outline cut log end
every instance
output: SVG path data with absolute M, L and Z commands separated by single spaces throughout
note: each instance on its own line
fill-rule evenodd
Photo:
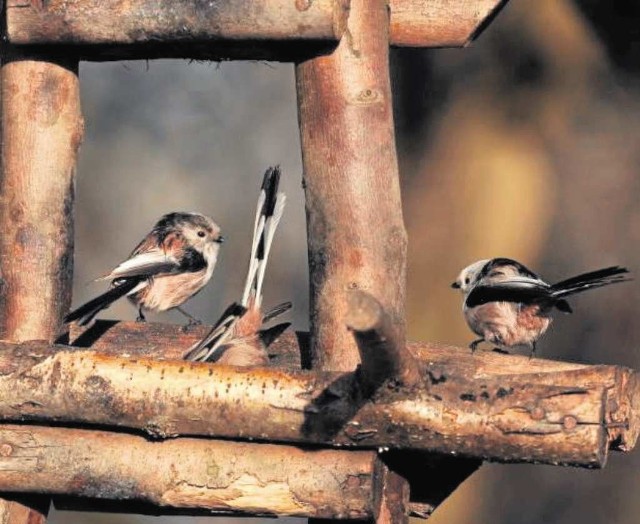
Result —
M 381 328 L 384 311 L 378 301 L 369 294 L 363 291 L 357 290 L 349 292 L 348 299 L 348 310 L 345 320 L 348 328 L 360 332 L 372 331 Z

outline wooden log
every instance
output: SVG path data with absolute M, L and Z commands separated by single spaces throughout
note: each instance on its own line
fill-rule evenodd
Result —
M 352 0 L 347 30 L 350 37 L 343 39 L 334 53 L 296 65 L 296 76 L 304 172 L 311 293 L 311 325 L 312 357 L 320 369 L 353 370 L 359 361 L 357 347 L 344 322 L 348 309 L 347 290 L 362 289 L 374 296 L 390 316 L 399 344 L 404 345 L 404 296 L 407 239 L 402 217 L 388 65 L 388 13 L 380 1 Z
M 374 391 L 384 383 L 391 380 L 403 386 L 411 387 L 418 384 L 421 380 L 423 373 L 418 362 L 404 344 L 400 344 L 396 339 L 396 332 L 389 317 L 377 300 L 367 293 L 362 291 L 351 291 L 348 300 L 349 309 L 347 313 L 346 324 L 354 333 L 361 359 L 361 379 L 367 392 Z
M 75 161 L 83 130 L 80 108 L 77 62 L 47 57 L 25 58 L 5 49 L 8 54 L 2 65 L 2 144 L 0 200 L 0 272 L 2 279 L 0 290 L 0 337 L 17 341 L 32 339 L 54 339 L 64 314 L 70 305 L 73 262 L 73 214 Z
M 552 385 L 566 376 L 568 380 L 556 385 L 572 385 L 573 376 L 567 372 L 592 369 L 592 366 L 574 362 L 566 362 L 541 359 L 531 359 L 527 356 L 501 354 L 493 352 L 478 352 L 472 355 L 468 349 L 443 344 L 424 342 L 410 342 L 407 346 L 411 353 L 435 376 L 459 376 L 471 381 L 479 381 L 489 378 L 497 380 L 504 376 L 515 378 L 523 374 L 522 382 Z M 180 326 L 167 324 L 143 324 L 131 322 L 99 321 L 92 328 L 83 331 L 76 326 L 71 326 L 70 337 L 73 345 L 91 348 L 96 351 L 113 355 L 143 356 L 152 358 L 181 359 L 186 349 L 203 336 L 211 327 L 197 326 L 185 333 Z M 636 392 L 640 386 L 637 372 L 620 366 L 597 366 L 596 382 L 589 382 L 590 387 L 598 382 L 610 389 L 611 400 L 605 411 L 604 420 L 611 449 L 628 452 L 635 446 L 640 428 L 638 416 Z M 308 333 L 284 333 L 269 349 L 271 366 L 289 369 L 300 369 L 302 361 L 309 361 Z
M 26 57 L 4 43 L 0 76 L 1 132 L 0 189 L 0 276 L 0 337 L 16 341 L 34 339 L 53 340 L 63 315 L 70 303 L 73 253 L 73 226 L 72 222 L 76 155 L 82 136 L 82 121 L 80 110 L 77 60 L 62 59 L 48 54 Z M 49 499 L 36 498 L 21 500 L 0 500 L 0 521 L 9 524 L 36 524 L 46 521 Z
M 293 60 L 336 45 L 343 33 L 349 11 L 350 0 L 228 0 L 224 2 L 155 2 L 151 0 L 140 0 L 123 3 L 115 0 L 48 0 L 10 0 L 6 3 L 8 39 L 13 44 L 73 46 L 67 51 L 87 60 L 177 57 L 211 59 L 231 58 Z M 457 47 L 466 45 L 475 38 L 507 0 L 390 0 L 390 44 L 397 46 L 426 47 Z
M 42 420 L 119 426 L 140 429 L 157 436 L 196 435 L 302 443 L 319 445 L 423 450 L 500 461 L 520 461 L 595 467 L 603 466 L 613 434 L 609 432 L 609 420 L 627 396 L 630 406 L 638 405 L 638 386 L 634 371 L 600 365 L 562 372 L 485 376 L 471 380 L 448 373 L 445 367 L 428 366 L 424 384 L 411 388 L 392 387 L 379 390 L 372 401 L 360 399 L 357 373 L 290 371 L 268 368 L 238 368 L 216 365 L 108 356 L 32 342 L 19 345 L 0 343 L 0 418 L 6 420 Z M 615 429 L 623 435 L 637 435 L 637 412 Z M 631 379 L 620 385 L 614 381 L 626 374 Z
M 374 508 L 374 515 L 376 523 L 381 524 L 408 524 L 409 520 L 409 513 L 407 508 L 409 507 L 410 488 L 409 484 L 401 475 L 389 468 L 387 464 L 380 462 L 375 472 L 373 486 Z
M 339 519 L 360 519 L 372 516 L 373 506 L 370 493 L 377 461 L 375 453 L 366 451 L 346 452 L 334 450 L 304 450 L 288 446 L 195 439 L 177 439 L 160 442 L 149 441 L 140 436 L 91 430 L 11 425 L 0 425 L 0 491 L 6 491 L 141 501 L 164 507 L 205 509 L 212 512 L 289 516 L 328 517 Z M 140 466 L 152 463 L 153 469 Z
M 508 0 L 390 0 L 391 24 L 390 28 L 392 44 L 396 46 L 417 47 L 465 47 L 471 43 L 493 19 Z

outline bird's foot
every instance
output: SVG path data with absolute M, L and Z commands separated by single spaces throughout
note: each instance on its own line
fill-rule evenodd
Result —
M 472 341 L 469 345 L 470 350 L 471 349 L 472 354 L 476 352 L 477 347 L 480 343 L 484 342 L 484 338 L 483 338 Z
M 494 347 L 492 351 L 500 354 L 504 354 L 509 355 L 510 353 L 510 352 L 502 348 L 498 347 Z
M 189 319 L 187 323 L 183 325 L 181 329 L 184 333 L 188 332 L 191 328 L 197 326 L 202 325 L 203 322 L 199 319 L 193 317 Z

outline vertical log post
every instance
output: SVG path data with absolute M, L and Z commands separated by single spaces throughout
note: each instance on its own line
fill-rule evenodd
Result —
M 0 338 L 17 342 L 32 339 L 53 340 L 71 300 L 73 257 L 73 210 L 75 161 L 83 130 L 79 99 L 78 60 L 23 56 L 4 44 L 0 74 L 1 94 L 0 229 Z M 36 524 L 46 520 L 48 499 L 30 499 L 23 501 L 0 500 L 0 516 L 4 524 Z
M 300 63 L 296 69 L 299 115 L 303 156 L 310 268 L 312 354 L 315 365 L 323 369 L 352 371 L 359 362 L 359 354 L 353 337 L 346 327 L 345 318 L 348 308 L 348 289 L 366 290 L 380 302 L 395 326 L 398 344 L 405 344 L 405 317 L 406 233 L 403 222 L 393 121 L 388 59 L 389 51 L 387 2 L 383 0 L 353 0 L 346 30 L 337 49 L 331 54 Z
M 405 344 L 405 288 L 407 240 L 402 215 L 389 71 L 389 12 L 386 0 L 352 0 L 346 30 L 337 49 L 330 55 L 312 59 L 297 65 L 296 75 L 306 203 L 311 294 L 311 349 L 313 365 L 323 370 L 352 371 L 360 361 L 357 345 L 345 322 L 349 306 L 349 290 L 362 289 L 375 297 L 389 315 L 393 340 L 403 348 Z M 378 481 L 377 497 L 381 500 L 377 522 L 405 522 L 408 487 L 404 479 L 394 476 L 386 470 Z

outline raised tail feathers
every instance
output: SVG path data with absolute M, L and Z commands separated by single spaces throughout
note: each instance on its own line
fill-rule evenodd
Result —
M 196 361 L 208 361 L 215 360 L 220 352 L 239 331 L 243 331 L 249 324 L 254 325 L 254 321 L 245 315 L 254 312 L 259 313 L 262 300 L 262 289 L 268 258 L 276 230 L 284 210 L 286 199 L 285 194 L 278 191 L 281 172 L 279 166 L 268 168 L 264 175 L 256 210 L 248 271 L 241 301 L 232 305 L 225 311 L 211 331 L 200 341 L 192 346 L 186 354 L 184 359 Z M 259 319 L 256 323 L 266 323 L 291 308 L 290 302 L 278 306 Z M 256 325 L 255 332 L 261 327 Z
M 246 307 L 251 297 L 255 297 L 256 305 L 260 307 L 262 300 L 262 287 L 268 259 L 276 229 L 283 214 L 286 201 L 286 195 L 278 191 L 281 172 L 279 166 L 268 168 L 264 175 L 256 211 L 251 252 L 247 277 L 241 301 L 242 305 Z

